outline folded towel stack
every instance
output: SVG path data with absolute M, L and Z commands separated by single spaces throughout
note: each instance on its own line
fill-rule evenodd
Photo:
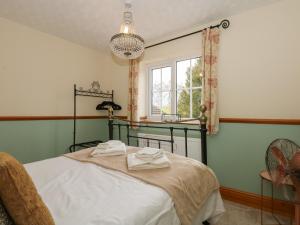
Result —
M 93 157 L 102 156 L 109 156 L 122 155 L 126 153 L 126 147 L 124 143 L 120 141 L 116 140 L 110 140 L 110 141 L 103 143 L 98 144 L 96 148 L 91 152 L 91 156 Z
M 159 149 L 146 147 L 147 148 L 142 148 L 142 149 L 135 153 L 128 154 L 127 157 L 128 169 L 131 170 L 141 170 L 148 169 L 163 168 L 170 167 L 170 162 L 167 156 L 165 155 L 163 150 Z
M 162 157 L 164 153 L 163 154 L 163 150 L 154 148 L 146 147 L 144 148 L 143 148 L 136 153 L 136 157 L 142 160 L 147 161 L 152 161 L 154 160 Z

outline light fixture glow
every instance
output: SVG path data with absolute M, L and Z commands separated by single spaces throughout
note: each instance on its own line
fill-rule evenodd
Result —
M 128 25 L 127 27 L 125 24 L 123 33 L 129 33 L 129 30 Z

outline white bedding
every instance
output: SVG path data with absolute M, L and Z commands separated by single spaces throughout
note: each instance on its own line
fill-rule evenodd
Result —
M 134 178 L 119 172 L 106 169 L 92 164 L 79 162 L 62 156 L 37 162 L 26 164 L 25 167 L 32 178 L 42 198 L 49 209 L 55 221 L 55 225 L 181 225 L 175 210 L 172 199 L 165 191 L 155 186 L 147 184 Z M 219 192 L 214 192 L 208 199 L 200 211 L 194 224 L 202 224 L 202 221 L 209 219 L 213 224 L 224 211 L 223 203 Z

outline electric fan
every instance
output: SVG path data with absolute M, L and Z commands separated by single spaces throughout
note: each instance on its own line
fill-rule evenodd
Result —
M 274 183 L 278 186 L 288 179 L 291 180 L 295 187 L 295 196 L 294 200 L 295 206 L 295 221 L 296 225 L 300 225 L 300 148 L 297 144 L 290 140 L 286 139 L 275 139 L 269 146 L 267 150 L 265 159 L 268 172 L 271 178 L 273 183 Z

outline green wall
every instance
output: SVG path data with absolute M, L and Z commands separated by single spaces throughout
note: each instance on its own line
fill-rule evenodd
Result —
M 229 187 L 259 194 L 260 186 L 259 172 L 265 168 L 264 158 L 266 149 L 271 141 L 277 138 L 288 138 L 300 144 L 300 125 L 271 125 L 249 124 L 221 123 L 220 132 L 216 135 L 208 138 L 208 164 L 215 172 L 222 186 Z M 8 152 L 24 163 L 31 162 L 57 156 L 69 151 L 68 147 L 72 142 L 73 120 L 50 120 L 48 121 L 4 121 L 0 122 L 0 151 Z M 103 140 L 107 140 L 108 132 L 106 119 L 78 120 L 78 141 L 86 141 L 98 139 Z M 153 129 L 149 132 L 159 134 L 169 134 L 166 132 L 157 131 Z M 197 131 L 188 135 L 194 137 L 201 137 Z M 124 142 L 126 133 L 124 127 L 122 130 Z M 147 130 L 137 130 L 144 133 Z M 118 137 L 117 132 L 115 132 L 115 137 Z M 180 135 L 177 131 L 174 135 Z
M 73 138 L 73 120 L 42 120 L 40 121 L 0 121 L 0 151 L 8 152 L 24 163 L 26 163 L 53 157 L 60 155 L 68 151 L 68 147 L 72 144 Z M 107 121 L 99 119 L 87 119 L 85 120 L 78 120 L 78 127 L 77 132 L 78 142 L 100 139 L 107 140 Z
M 221 123 L 220 132 L 215 136 L 208 138 L 208 164 L 215 172 L 222 186 L 234 188 L 255 193 L 260 193 L 260 183 L 259 172 L 265 168 L 265 153 L 269 144 L 276 138 L 288 138 L 300 144 L 300 125 L 273 125 L 251 124 L 237 124 Z
M 292 140 L 298 144 L 300 144 L 300 125 L 276 125 L 232 123 L 220 123 L 220 132 L 216 135 L 208 137 L 208 164 L 215 172 L 222 186 L 238 189 L 244 191 L 260 194 L 260 183 L 259 172 L 265 169 L 265 153 L 270 143 L 277 138 L 287 138 Z M 148 129 L 148 133 L 163 134 L 168 135 L 170 131 L 165 131 L 154 129 Z M 191 132 L 189 136 L 192 137 L 200 137 L 199 132 Z M 183 136 L 182 131 L 179 132 L 175 131 L 174 135 Z M 147 129 L 141 129 L 137 132 L 147 132 Z M 185 127 L 185 125 L 176 125 L 179 127 Z M 266 190 L 268 194 L 268 187 L 266 186 Z M 122 131 L 124 135 L 127 131 Z M 198 126 L 189 126 L 194 128 Z

